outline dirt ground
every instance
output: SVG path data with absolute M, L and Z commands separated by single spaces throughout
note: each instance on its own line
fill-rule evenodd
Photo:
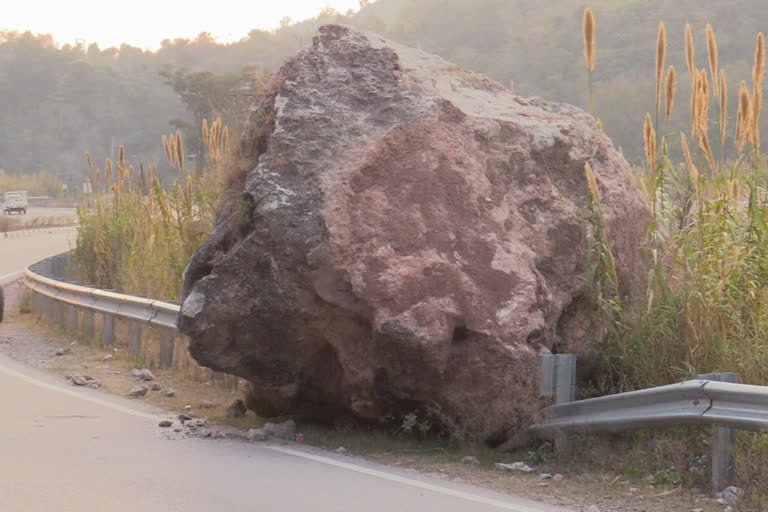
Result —
M 328 428 L 298 422 L 298 432 L 302 432 L 306 443 L 334 450 L 343 445 L 347 453 L 395 466 L 412 468 L 442 479 L 457 480 L 581 511 L 614 511 L 656 512 L 700 510 L 706 512 L 724 510 L 710 495 L 674 485 L 652 485 L 653 476 L 645 474 L 625 475 L 585 468 L 577 461 L 559 465 L 542 457 L 536 463 L 528 461 L 533 467 L 532 473 L 508 473 L 495 470 L 495 462 L 513 462 L 524 459 L 526 452 L 506 455 L 484 448 L 454 448 L 414 440 L 402 441 L 380 433 Z M 39 318 L 29 310 L 30 302 L 24 300 L 25 290 L 18 282 L 6 287 L 6 321 L 0 324 L 0 351 L 17 360 L 59 375 L 63 379 L 74 374 L 87 375 L 99 382 L 100 388 L 92 391 L 124 395 L 138 383 L 130 376 L 136 360 L 118 350 L 107 351 L 91 343 L 81 342 Z M 264 421 L 249 411 L 244 418 L 232 419 L 226 417 L 226 408 L 233 399 L 240 397 L 242 390 L 222 387 L 213 382 L 199 382 L 181 379 L 171 371 L 154 371 L 161 389 L 173 388 L 176 392 L 174 397 L 164 396 L 161 391 L 151 391 L 143 399 L 168 409 L 170 413 L 192 412 L 207 419 L 214 437 L 221 435 L 244 437 L 247 429 L 262 425 Z M 476 456 L 477 462 L 461 462 L 465 456 Z M 548 473 L 556 477 L 542 480 L 541 473 Z M 55 355 L 62 349 L 66 354 Z

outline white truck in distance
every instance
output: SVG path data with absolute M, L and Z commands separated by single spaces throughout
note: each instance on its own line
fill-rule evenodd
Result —
M 3 214 L 8 214 L 17 213 L 26 214 L 28 206 L 27 191 L 9 191 L 4 194 L 2 207 L 3 211 Z

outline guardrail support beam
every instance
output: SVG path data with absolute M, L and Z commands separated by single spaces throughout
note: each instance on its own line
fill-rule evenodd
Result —
M 101 343 L 103 347 L 108 347 L 114 345 L 114 331 L 115 321 L 114 316 L 107 314 L 103 314 L 102 338 Z
M 160 368 L 171 368 L 173 362 L 174 336 L 171 332 L 163 334 L 160 340 L 159 355 L 159 364 Z
M 94 321 L 94 315 L 93 311 L 89 310 L 84 310 L 83 315 L 82 332 L 86 339 L 91 340 L 93 339 L 95 334 Z
M 546 354 L 538 356 L 540 387 L 539 394 L 543 397 L 554 397 L 556 405 L 575 401 L 576 355 L 570 354 Z
M 132 321 L 130 326 L 129 347 L 129 353 L 133 355 L 139 355 L 141 352 L 141 345 L 142 325 L 137 321 Z
M 69 305 L 67 307 L 67 329 L 70 331 L 75 331 L 77 328 L 77 310 L 75 306 Z
M 728 427 L 714 427 L 712 450 L 712 484 L 714 492 L 720 492 L 728 486 L 733 484 L 735 479 L 733 452 L 736 441 L 736 430 Z M 697 378 L 701 380 L 709 380 L 722 382 L 739 383 L 739 378 L 738 374 L 730 372 L 697 375 Z

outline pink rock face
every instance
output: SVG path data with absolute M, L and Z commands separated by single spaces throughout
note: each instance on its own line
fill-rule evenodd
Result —
M 626 163 L 588 114 L 572 106 L 516 96 L 488 78 L 464 71 L 438 57 L 341 26 L 325 26 L 310 47 L 282 66 L 265 101 L 252 107 L 240 155 L 250 164 L 243 183 L 229 195 L 236 198 L 192 261 L 186 273 L 180 328 L 191 337 L 191 352 L 200 363 L 247 378 L 252 384 L 247 405 L 262 415 L 298 414 L 323 419 L 347 413 L 371 419 L 425 410 L 463 436 L 484 439 L 501 438 L 525 422 L 536 407 L 535 355 L 552 351 L 586 353 L 601 334 L 600 314 L 591 303 L 585 275 L 587 184 L 583 165 L 588 162 L 596 174 L 608 237 L 619 275 L 620 293 L 632 300 L 641 294 L 647 264 L 641 251 L 650 215 Z

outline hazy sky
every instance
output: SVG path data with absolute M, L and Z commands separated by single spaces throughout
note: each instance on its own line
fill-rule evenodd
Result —
M 134 0 L 125 3 L 109 0 L 10 0 L 2 2 L 0 16 L 0 29 L 52 34 L 55 40 L 61 44 L 83 40 L 87 43 L 96 42 L 102 47 L 119 46 L 122 41 L 141 48 L 157 49 L 162 40 L 180 37 L 193 38 L 203 31 L 211 32 L 218 40 L 231 41 L 242 39 L 252 28 L 271 29 L 278 27 L 282 18 L 287 16 L 296 21 L 316 16 L 327 5 L 341 12 L 358 8 L 359 0 L 215 0 L 211 1 L 193 0 Z

